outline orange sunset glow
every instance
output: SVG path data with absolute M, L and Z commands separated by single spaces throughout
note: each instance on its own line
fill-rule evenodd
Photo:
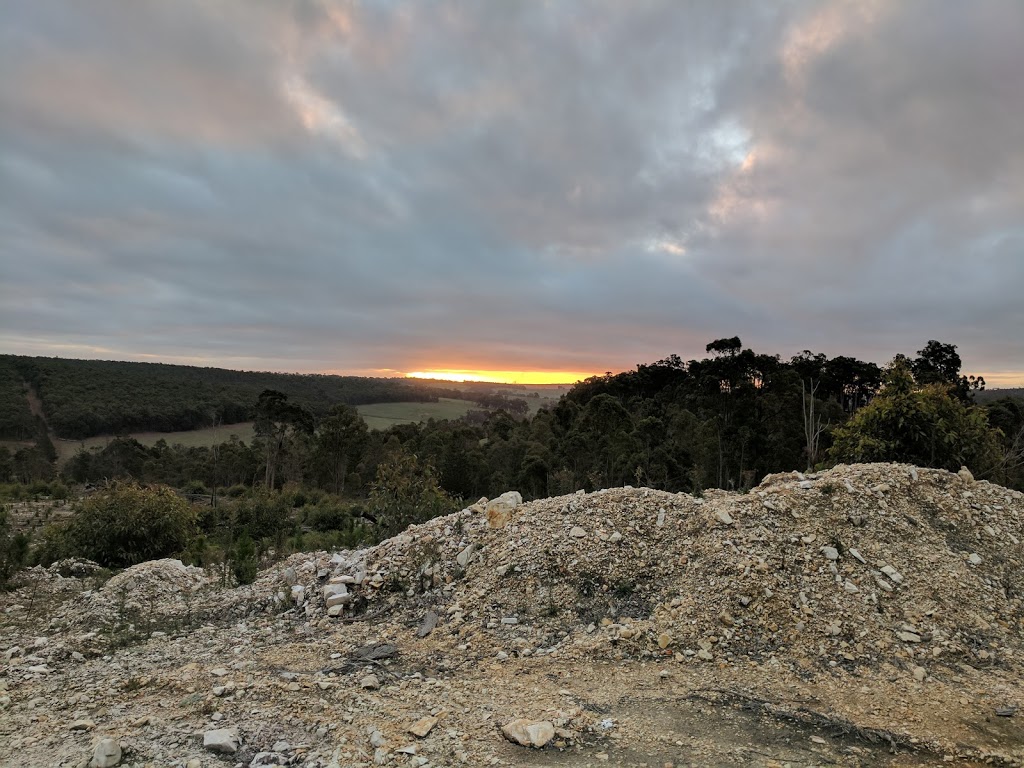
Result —
M 405 375 L 409 378 L 441 380 L 456 382 L 475 382 L 517 384 L 571 384 L 595 375 L 593 372 L 533 371 L 469 370 L 443 370 L 434 370 L 410 372 Z

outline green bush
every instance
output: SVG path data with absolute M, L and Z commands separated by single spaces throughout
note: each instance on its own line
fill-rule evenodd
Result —
M 11 533 L 6 509 L 0 507 L 0 588 L 5 587 L 10 577 L 26 564 L 30 540 L 28 535 L 22 532 L 15 534 Z
M 185 486 L 181 489 L 185 494 L 204 495 L 209 494 L 209 490 L 201 480 L 191 480 L 184 485 Z
M 347 530 L 351 528 L 352 520 L 349 506 L 344 504 L 324 499 L 318 506 L 305 506 L 303 517 L 305 524 L 317 531 L 324 532 L 335 530 Z
M 196 533 L 196 514 L 192 506 L 169 488 L 162 486 L 147 488 L 128 482 L 114 482 L 98 493 L 84 500 L 76 509 L 66 528 L 65 539 L 72 554 L 93 560 L 106 567 L 126 567 L 146 561 L 170 556 L 182 552 Z
M 275 538 L 278 534 L 291 526 L 290 509 L 287 499 L 281 494 L 262 492 L 255 492 L 251 495 L 239 500 L 234 509 L 234 523 L 237 528 L 245 528 L 255 539 Z
M 247 531 L 243 531 L 242 535 L 238 538 L 232 554 L 231 567 L 237 581 L 243 585 L 253 583 L 258 575 L 258 559 L 255 544 Z

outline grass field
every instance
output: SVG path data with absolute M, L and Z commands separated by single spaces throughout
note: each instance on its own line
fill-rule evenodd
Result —
M 247 443 L 253 439 L 253 427 L 252 422 L 241 423 L 188 431 L 170 432 L 140 432 L 129 435 L 144 445 L 151 446 L 163 438 L 169 445 L 179 444 L 190 447 L 212 446 L 227 441 L 232 435 L 236 435 L 243 441 Z M 113 438 L 109 436 L 98 436 L 80 440 L 70 440 L 58 439 L 53 441 L 58 453 L 58 463 L 62 463 L 72 457 L 83 445 L 86 449 L 101 448 L 109 443 Z
M 477 405 L 469 400 L 442 399 L 435 403 L 416 402 L 383 403 L 359 406 L 357 410 L 371 429 L 384 429 L 397 424 L 425 421 L 430 418 L 441 419 L 456 419 Z M 128 435 L 144 445 L 151 446 L 161 439 L 172 445 L 179 444 L 189 447 L 211 446 L 227 441 L 233 434 L 248 444 L 253 438 L 253 426 L 251 422 L 195 430 L 174 432 L 139 432 Z M 76 453 L 83 446 L 87 449 L 102 448 L 112 440 L 112 436 L 97 436 L 81 440 L 70 440 L 58 439 L 54 441 L 58 454 L 58 463 L 62 464 Z M 10 441 L 11 451 L 32 443 Z
M 381 403 L 357 406 L 357 410 L 366 422 L 370 429 L 382 430 L 398 424 L 421 422 L 430 419 L 457 419 L 477 406 L 473 401 L 442 398 L 437 402 L 413 402 Z

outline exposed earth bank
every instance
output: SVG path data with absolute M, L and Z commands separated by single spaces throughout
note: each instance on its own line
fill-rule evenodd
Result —
M 1024 495 L 960 474 L 893 464 L 840 466 L 817 475 L 775 474 L 747 494 L 708 491 L 703 498 L 623 487 L 521 504 L 514 492 L 411 529 L 370 549 L 296 555 L 266 571 L 251 587 L 223 588 L 217 575 L 170 560 L 142 564 L 106 580 L 93 564 L 77 562 L 29 570 L 17 590 L 0 596 L 0 764 L 7 766 L 260 766 L 708 765 L 811 766 L 1024 765 Z

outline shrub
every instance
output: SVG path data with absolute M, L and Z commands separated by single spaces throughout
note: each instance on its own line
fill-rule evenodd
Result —
M 205 495 L 209 494 L 209 490 L 201 480 L 191 480 L 186 483 L 182 489 L 183 492 L 187 494 L 200 495 Z
M 5 587 L 9 578 L 23 566 L 27 559 L 29 544 L 29 536 L 24 533 L 11 534 L 6 509 L 0 507 L 0 588 Z
M 231 567 L 237 582 L 242 585 L 253 583 L 258 575 L 258 559 L 255 545 L 248 531 L 244 531 L 238 539 L 232 554 Z
M 191 505 L 165 486 L 146 488 L 130 482 L 114 482 L 100 492 L 82 502 L 75 511 L 67 526 L 65 539 L 72 553 L 92 560 L 106 567 L 125 567 L 175 554 L 185 549 L 196 532 L 196 514 Z

